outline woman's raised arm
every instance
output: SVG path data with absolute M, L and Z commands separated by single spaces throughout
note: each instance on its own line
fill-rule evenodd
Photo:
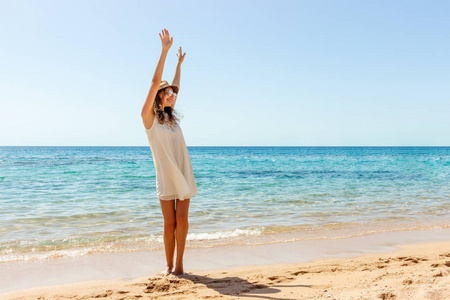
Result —
M 177 86 L 179 90 L 180 88 L 180 82 L 181 68 L 181 64 L 183 63 L 186 53 L 182 54 L 182 48 L 180 47 L 177 54 L 178 60 L 174 77 L 172 83 L 173 86 Z M 177 98 L 175 98 L 174 101 L 173 107 L 175 106 Z M 178 92 L 179 94 L 179 91 Z
M 151 86 L 145 102 L 142 109 L 141 114 L 145 128 L 150 128 L 153 122 L 154 116 L 153 107 L 153 103 L 157 93 L 162 77 L 165 62 L 167 54 L 173 42 L 173 36 L 171 39 L 168 31 L 165 29 L 159 34 L 161 39 L 162 45 L 162 49 L 160 57 L 152 79 Z

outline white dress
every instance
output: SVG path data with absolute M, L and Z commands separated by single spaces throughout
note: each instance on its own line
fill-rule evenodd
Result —
M 145 129 L 151 149 L 156 172 L 156 186 L 158 198 L 162 200 L 170 200 L 177 199 L 182 200 L 189 199 L 197 194 L 197 188 L 191 162 L 180 125 L 171 126 L 167 124 L 160 124 L 155 116 L 151 129 Z

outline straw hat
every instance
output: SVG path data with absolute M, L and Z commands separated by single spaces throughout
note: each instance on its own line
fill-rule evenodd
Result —
M 174 92 L 178 94 L 178 92 L 179 88 L 177 86 L 171 85 L 166 81 L 165 80 L 161 81 L 161 82 L 159 86 L 158 91 L 162 89 L 164 89 L 168 87 L 171 87 L 172 88 Z

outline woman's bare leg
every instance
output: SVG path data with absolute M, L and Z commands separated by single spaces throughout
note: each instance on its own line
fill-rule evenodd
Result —
M 175 200 L 160 200 L 161 207 L 163 215 L 164 221 L 164 238 L 165 252 L 167 264 L 166 268 L 161 274 L 165 276 L 169 275 L 172 271 L 174 263 L 175 239 L 176 218 L 175 207 Z
M 182 201 L 180 200 L 176 200 L 176 232 L 177 254 L 175 267 L 174 274 L 177 275 L 181 275 L 184 273 L 183 264 L 183 258 L 185 247 L 186 239 L 188 231 L 188 214 L 190 199 L 186 199 Z

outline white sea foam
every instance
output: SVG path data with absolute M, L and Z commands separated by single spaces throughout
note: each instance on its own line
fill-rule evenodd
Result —
M 219 239 L 235 237 L 244 236 L 258 236 L 262 234 L 264 230 L 264 226 L 260 228 L 254 228 L 242 229 L 228 230 L 212 232 L 196 233 L 189 233 L 187 239 L 188 240 L 215 240 Z

